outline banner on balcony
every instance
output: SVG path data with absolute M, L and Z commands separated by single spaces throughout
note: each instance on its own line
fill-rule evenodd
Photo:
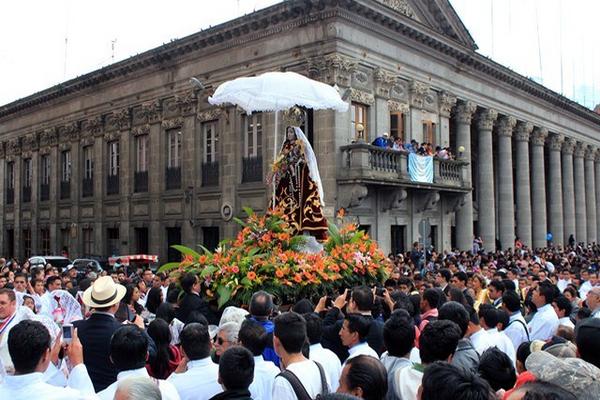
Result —
M 429 156 L 420 156 L 411 152 L 408 157 L 408 170 L 411 181 L 427 183 L 433 183 L 433 157 Z

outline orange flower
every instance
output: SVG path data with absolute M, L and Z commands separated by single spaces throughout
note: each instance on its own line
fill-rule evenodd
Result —
M 296 273 L 294 277 L 294 281 L 297 283 L 301 283 L 302 282 L 302 278 L 301 274 Z
M 251 280 L 251 281 L 256 279 L 256 273 L 252 271 L 249 271 L 247 274 L 248 279 Z
M 284 272 L 282 270 L 278 269 L 277 269 L 275 273 L 275 275 L 279 278 L 283 278 L 284 276 Z

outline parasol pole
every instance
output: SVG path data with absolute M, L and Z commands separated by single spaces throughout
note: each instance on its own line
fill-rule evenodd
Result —
M 273 163 L 275 163 L 277 158 L 277 144 L 278 140 L 277 139 L 278 117 L 278 109 L 273 112 L 275 113 L 274 130 L 274 146 Z M 273 178 L 272 189 L 272 208 L 274 211 L 275 207 L 276 185 L 276 183 L 275 178 L 274 180 Z

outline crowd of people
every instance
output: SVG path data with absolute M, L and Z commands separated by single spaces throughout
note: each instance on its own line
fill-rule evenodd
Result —
M 600 398 L 600 284 L 598 277 L 600 246 L 551 247 L 535 250 L 526 248 L 488 253 L 429 251 L 425 258 L 417 244 L 409 253 L 390 256 L 394 266 L 390 278 L 375 288 L 360 286 L 287 305 L 277 304 L 269 292 L 257 291 L 247 305 L 230 304 L 221 311 L 203 295 L 199 277 L 188 272 L 172 282 L 169 276 L 141 268 L 130 271 L 122 268 L 97 276 L 70 268 L 63 272 L 51 265 L 39 269 L 0 259 L 0 399 L 264 399 L 268 400 L 343 399 L 388 400 L 596 399 Z
M 442 159 L 455 159 L 455 157 L 450 148 L 450 147 L 434 146 L 430 143 L 424 142 L 420 144 L 415 140 L 413 139 L 409 142 L 405 142 L 399 137 L 390 137 L 388 133 L 384 132 L 382 135 L 377 137 L 372 143 L 372 145 L 387 149 L 389 149 L 407 154 L 412 153 L 423 156 L 430 156 Z

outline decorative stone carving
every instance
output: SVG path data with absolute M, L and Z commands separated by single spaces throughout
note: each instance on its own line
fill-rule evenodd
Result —
M 529 141 L 530 135 L 533 129 L 533 125 L 529 122 L 519 121 L 516 126 L 516 128 L 514 132 L 514 136 L 516 141 Z
M 543 146 L 548 135 L 548 132 L 546 128 L 542 127 L 535 127 L 531 136 L 531 141 L 532 145 L 539 146 Z
M 19 138 L 14 138 L 8 142 L 6 152 L 7 150 L 7 155 L 13 155 L 13 156 L 21 154 L 22 147 L 21 146 L 21 139 Z
M 492 130 L 493 126 L 498 114 L 496 110 L 492 109 L 488 109 L 481 111 L 478 115 L 477 119 L 478 129 L 481 130 Z
M 37 134 L 33 133 L 23 137 L 22 142 L 22 147 L 23 151 L 31 151 L 36 150 L 38 149 L 38 145 Z
M 190 115 L 196 112 L 197 97 L 195 91 L 189 91 L 187 94 L 175 96 L 176 102 L 180 108 L 180 112 L 184 115 Z
M 86 137 L 82 137 L 80 140 L 80 145 L 83 147 L 89 146 L 94 144 L 95 141 L 93 137 L 87 136 Z
M 412 106 L 419 108 L 423 108 L 424 102 L 425 97 L 429 89 L 429 87 L 424 83 L 417 81 L 413 80 L 409 82 L 409 86 L 410 102 Z
M 428 191 L 425 195 L 422 202 L 421 201 L 421 206 L 418 210 L 418 212 L 422 212 L 435 209 L 437 205 L 441 198 L 439 192 L 435 190 L 431 190 L 433 191 Z
M 48 128 L 50 129 L 46 129 L 40 133 L 39 138 L 39 143 L 40 147 L 52 146 L 56 145 L 57 141 L 56 130 L 55 128 Z
M 202 122 L 206 121 L 217 120 L 221 117 L 224 111 L 222 107 L 216 107 L 199 113 L 198 112 L 197 119 Z
M 103 120 L 102 116 L 96 116 L 98 117 L 91 118 L 83 122 L 82 127 L 82 136 L 86 137 L 91 136 L 98 136 L 102 134 L 103 126 Z
M 393 112 L 408 113 L 410 109 L 409 105 L 406 103 L 404 103 L 392 100 L 388 100 L 387 103 L 389 112 Z
M 497 128 L 497 132 L 499 136 L 506 136 L 511 137 L 513 133 L 513 128 L 515 127 L 516 123 L 517 122 L 515 117 L 511 116 L 502 116 L 498 121 Z
M 373 74 L 375 85 L 376 94 L 383 97 L 389 98 L 390 96 L 393 85 L 397 82 L 397 76 L 392 73 L 385 70 L 381 68 L 377 68 Z
M 390 97 L 398 99 L 406 99 L 407 95 L 406 83 L 404 81 L 398 80 L 397 81 L 397 82 L 391 86 L 390 93 Z
M 574 151 L 574 157 L 578 158 L 582 158 L 585 156 L 586 148 L 585 144 L 581 142 L 577 142 Z
M 331 84 L 337 84 L 345 86 L 350 86 L 352 74 L 356 69 L 358 64 L 358 61 L 351 58 L 334 53 L 319 57 L 315 57 L 308 60 L 307 66 L 309 77 L 321 80 Z
M 600 148 L 598 149 L 597 150 L 595 156 L 595 162 L 600 162 Z M 0 144 L 0 152 L 2 152 L 2 144 Z M 1 158 L 1 153 L 0 156 Z
M 355 73 L 353 75 L 354 80 L 359 84 L 363 86 L 367 84 L 368 82 L 368 74 L 362 71 L 355 71 Z
M 587 160 L 589 160 L 594 161 L 595 159 L 596 153 L 598 149 L 597 147 L 592 145 L 588 145 L 586 149 L 585 158 Z
M 338 205 L 343 208 L 349 209 L 359 207 L 368 194 L 368 189 L 366 185 L 354 184 L 349 185 L 340 185 L 338 193 Z
M 117 128 L 120 130 L 128 130 L 131 126 L 131 112 L 129 108 L 124 108 L 114 113 L 114 117 L 116 121 Z
M 163 120 L 162 122 L 162 126 L 165 130 L 178 128 L 182 127 L 184 122 L 182 118 L 171 118 L 173 119 Z
M 446 214 L 455 213 L 459 211 L 463 208 L 466 203 L 466 196 L 464 194 L 455 196 L 454 197 L 450 203 L 450 207 L 446 210 Z
M 564 141 L 562 149 L 565 154 L 573 154 L 576 145 L 576 141 L 572 138 L 568 137 L 566 137 Z
M 414 11 L 412 9 L 409 4 L 407 0 L 376 0 L 386 6 L 393 9 L 398 12 L 408 17 L 413 18 L 415 17 Z
M 71 143 L 69 142 L 62 142 L 64 143 L 59 143 L 59 151 L 66 151 L 71 149 Z
M 467 102 L 462 102 L 456 105 L 453 112 L 454 116 L 458 123 L 465 124 L 471 124 L 473 116 L 475 112 L 477 107 L 474 102 L 469 101 L 465 101 Z
M 112 130 L 104 133 L 104 137 L 105 141 L 110 142 L 117 140 L 119 140 L 120 136 L 120 131 L 116 131 Z
M 148 135 L 150 132 L 150 126 L 149 124 L 145 124 L 140 126 L 139 126 L 132 129 L 131 132 L 133 136 Z
M 408 195 L 407 190 L 402 188 L 397 189 L 393 190 L 388 198 L 389 202 L 383 206 L 382 211 L 384 212 L 390 210 L 395 211 L 393 210 L 398 210 L 402 209 L 402 203 L 407 199 Z
M 561 151 L 564 140 L 564 136 L 561 134 L 553 134 L 549 136 L 549 138 L 548 142 L 550 150 L 557 151 Z
M 456 96 L 446 91 L 442 90 L 438 96 L 439 108 L 439 112 L 442 117 L 450 117 L 452 109 L 455 105 L 457 101 Z
M 142 104 L 142 113 L 146 118 L 145 122 L 150 124 L 160 122 L 162 115 L 162 109 L 161 104 L 159 100 L 154 101 Z
M 163 117 L 174 117 L 180 115 L 181 110 L 180 107 L 179 98 L 180 97 L 177 96 L 167 99 L 163 102 L 163 109 L 164 113 Z
M 350 90 L 350 99 L 355 102 L 361 103 L 363 104 L 372 105 L 375 103 L 375 99 L 373 94 L 360 90 L 352 88 Z
M 72 141 L 77 141 L 79 140 L 80 132 L 80 123 L 78 122 L 74 122 L 65 126 L 64 131 L 67 140 Z

